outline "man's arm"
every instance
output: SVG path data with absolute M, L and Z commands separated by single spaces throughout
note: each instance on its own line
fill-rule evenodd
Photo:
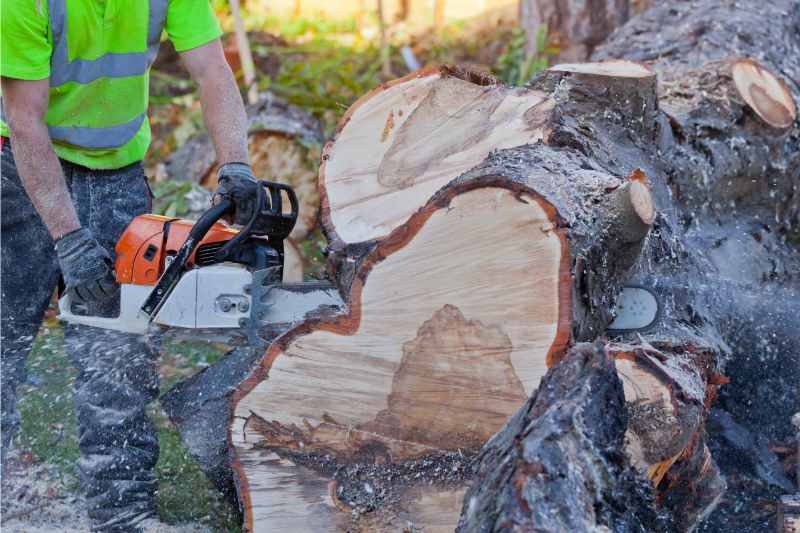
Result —
M 3 104 L 11 139 L 11 145 L 21 183 L 54 240 L 57 257 L 68 290 L 76 301 L 101 303 L 115 298 L 119 290 L 111 270 L 111 259 L 108 251 L 102 248 L 87 228 L 82 228 L 65 181 L 60 162 L 54 151 L 44 119 L 49 99 L 49 80 L 22 80 L 2 77 Z
M 79 228 L 80 223 L 66 185 L 62 169 L 58 158 L 54 151 L 44 119 L 47 110 L 49 97 L 49 79 L 31 81 L 2 77 L 3 105 L 11 140 L 11 145 L 15 161 L 23 186 L 54 240 Z
M 242 99 L 233 74 L 224 56 L 220 40 L 216 39 L 207 44 L 181 52 L 182 59 L 192 78 L 199 85 L 199 95 L 206 127 L 210 133 L 216 152 L 218 162 L 223 165 L 230 162 L 248 163 L 247 136 L 247 120 Z

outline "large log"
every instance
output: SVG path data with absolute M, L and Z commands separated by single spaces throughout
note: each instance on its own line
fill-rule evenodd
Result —
M 271 527 L 295 531 L 341 530 L 402 527 L 408 520 L 422 527 L 453 527 L 457 521 L 469 459 L 525 400 L 546 370 L 548 360 L 563 351 L 570 330 L 561 310 L 569 308 L 569 293 L 564 293 L 565 259 L 570 256 L 551 205 L 523 186 L 489 178 L 443 189 L 428 205 L 376 246 L 364 261 L 350 289 L 348 313 L 301 325 L 277 340 L 268 350 L 258 370 L 239 388 L 230 438 L 235 450 L 247 525 L 252 531 Z M 448 259 L 457 255 L 463 259 L 452 264 Z
M 594 344 L 575 345 L 561 362 L 549 370 L 538 389 L 505 426 L 485 446 L 478 457 L 479 464 L 471 489 L 467 492 L 458 531 L 462 533 L 476 533 L 490 531 L 565 531 L 578 532 L 601 531 L 668 531 L 672 529 L 668 517 L 658 514 L 653 507 L 653 488 L 638 476 L 625 452 L 626 429 L 629 425 L 622 382 L 617 375 L 614 358 L 601 343 Z
M 423 461 L 454 450 L 473 454 L 537 385 L 547 366 L 558 360 L 570 338 L 595 338 L 611 322 L 614 297 L 645 243 L 656 213 L 648 179 L 636 168 L 627 176 L 615 176 L 593 166 L 587 157 L 534 144 L 494 153 L 455 181 L 387 237 L 360 243 L 342 243 L 341 232 L 332 231 L 334 252 L 346 256 L 351 269 L 338 268 L 340 287 L 346 288 L 350 314 L 302 326 L 271 347 L 260 369 L 241 390 L 230 435 L 236 451 L 248 525 L 256 530 L 279 519 L 282 527 L 301 528 L 306 524 L 330 523 L 330 528 L 387 527 L 396 520 L 409 520 L 419 526 L 453 526 L 463 487 L 446 478 L 421 478 L 440 487 L 423 493 L 382 486 L 393 498 L 358 508 L 355 525 L 324 493 L 331 472 L 344 465 L 369 472 L 377 462 L 402 471 L 408 460 Z M 698 514 L 717 498 L 722 486 L 701 438 L 707 398 L 713 397 L 715 353 L 699 335 L 663 346 L 676 361 L 656 361 L 665 354 L 655 347 L 628 348 L 630 401 L 644 410 L 665 410 L 660 434 L 641 423 L 631 445 L 638 466 L 658 484 L 682 457 L 689 466 L 678 479 L 692 486 L 710 486 L 710 501 L 698 502 Z M 490 402 L 468 376 L 478 372 L 488 389 L 511 390 L 504 377 L 473 356 L 476 348 L 469 344 L 443 351 L 440 335 L 464 337 L 477 324 L 501 324 L 505 331 L 552 332 L 537 341 L 509 335 L 510 371 L 522 386 L 517 397 Z M 619 106 L 629 99 L 653 73 L 625 63 L 612 75 L 630 75 L 629 89 L 612 95 Z M 378 194 L 367 198 L 357 189 L 364 213 L 387 201 Z M 483 148 L 479 144 L 458 146 L 465 160 L 481 157 Z M 323 181 L 339 155 L 335 143 L 328 146 Z M 424 129 L 441 119 L 427 112 L 411 127 Z M 525 272 L 536 272 L 537 290 L 526 295 Z M 420 216 L 428 217 L 432 209 L 443 210 L 441 223 L 432 215 L 416 236 Z M 431 360 L 409 376 L 405 363 L 412 359 Z M 312 501 L 320 503 L 312 520 L 298 511 Z M 530 224 L 524 213 L 538 203 L 543 213 Z M 451 352 L 470 364 L 437 363 Z M 528 253 L 527 268 L 514 273 L 521 252 Z M 407 243 L 399 259 L 390 253 L 399 239 Z M 276 492 L 288 479 L 296 488 L 279 497 Z M 411 179 L 406 187 L 412 193 L 428 184 Z M 449 83 L 448 78 L 414 78 L 425 83 Z M 485 192 L 497 188 L 518 191 L 513 195 Z M 560 242 L 556 251 L 543 244 L 550 239 Z M 381 211 L 372 216 L 384 216 L 390 228 L 392 214 Z M 451 206 L 441 203 L 463 189 Z M 472 398 L 483 406 L 480 417 L 475 410 Z M 354 503 L 365 497 L 357 491 L 351 494 Z M 328 461 L 322 469 L 316 458 L 321 455 Z M 472 313 L 456 313 L 454 309 L 471 308 Z M 368 172 L 352 171 L 357 180 Z M 451 370 L 446 373 L 432 371 L 440 366 Z M 608 76 L 608 65 L 596 70 Z M 424 411 L 415 404 L 433 404 Z M 515 196 L 536 198 L 520 202 Z M 309 467 L 319 475 L 308 477 Z
M 657 216 L 649 177 L 637 167 L 622 175 L 611 174 L 585 154 L 536 143 L 489 153 L 486 139 L 505 138 L 508 120 L 492 121 L 499 108 L 528 118 L 519 122 L 548 141 L 569 139 L 565 119 L 604 121 L 609 109 L 616 109 L 647 136 L 656 122 L 649 107 L 634 102 L 654 102 L 654 73 L 633 63 L 554 69 L 552 76 L 572 79 L 546 99 L 543 91 L 507 89 L 468 72 L 448 68 L 412 77 L 372 96 L 353 111 L 334 142 L 328 145 L 321 180 L 329 202 L 323 213 L 336 266 L 340 289 L 350 305 L 347 314 L 301 325 L 271 345 L 258 370 L 238 390 L 231 430 L 247 524 L 252 530 L 277 524 L 285 529 L 387 527 L 407 520 L 420 527 L 454 527 L 469 471 L 453 479 L 441 465 L 454 451 L 473 455 L 534 390 L 549 365 L 557 361 L 571 339 L 593 339 L 602 333 L 613 318 L 614 298 L 644 247 L 668 246 L 661 238 L 645 239 Z M 716 361 L 713 341 L 665 325 L 662 345 L 623 349 L 631 402 L 645 412 L 662 412 L 663 426 L 633 425 L 630 447 L 636 465 L 658 485 L 673 472 L 670 487 L 709 487 L 709 498 L 696 500 L 695 519 L 716 499 L 722 487 L 702 437 L 706 403 L 713 395 Z M 456 142 L 444 134 L 453 119 L 444 99 L 420 112 L 416 107 L 382 148 L 357 161 L 350 151 L 391 122 L 397 102 L 420 101 L 451 93 L 469 96 L 468 124 L 484 142 Z M 440 465 L 440 474 L 419 477 L 432 487 L 412 491 L 404 474 L 378 487 L 387 497 L 365 494 L 363 476 L 336 478 L 336 472 L 371 472 L 380 480 L 392 472 L 409 472 L 421 464 Z M 451 160 L 471 164 L 431 172 L 432 180 L 454 180 L 420 209 L 431 179 L 416 177 Z M 577 97 L 580 92 L 611 80 L 618 89 Z M 335 225 L 343 211 L 361 219 L 361 224 Z M 499 103 L 494 110 L 473 103 L 482 94 Z M 498 351 L 499 360 L 486 354 L 481 339 Z M 381 185 L 380 167 L 392 169 L 383 181 Z M 680 322 L 686 313 L 677 310 L 673 321 Z M 404 212 L 419 210 L 400 224 Z M 408 156 L 392 159 L 395 148 Z M 518 135 L 507 142 L 527 142 Z
M 231 433 L 248 523 L 257 530 L 265 523 L 312 529 L 381 528 L 409 519 L 420 525 L 454 525 L 470 470 L 455 448 L 467 457 L 522 403 L 546 369 L 570 343 L 601 337 L 614 315 L 615 298 L 623 283 L 636 282 L 655 290 L 662 304 L 661 320 L 645 333 L 620 337 L 614 349 L 632 416 L 625 445 L 633 466 L 653 482 L 660 505 L 675 512 L 676 529 L 689 529 L 713 507 L 725 486 L 706 447 L 705 418 L 718 384 L 721 356 L 731 357 L 730 341 L 738 317 L 759 307 L 742 304 L 724 262 L 747 266 L 749 276 L 765 274 L 785 279 L 797 260 L 777 234 L 789 227 L 797 212 L 797 151 L 789 150 L 798 139 L 796 124 L 784 129 L 772 127 L 744 96 L 751 86 L 776 87 L 759 74 L 739 93 L 731 67 L 726 85 L 698 85 L 698 65 L 677 60 L 668 70 L 671 81 L 695 88 L 685 119 L 661 111 L 653 69 L 630 62 L 558 66 L 537 77 L 528 88 L 506 89 L 485 76 L 454 68 L 430 69 L 383 86 L 358 102 L 348 113 L 325 152 L 320 181 L 332 269 L 340 291 L 350 303 L 345 314 L 301 324 L 270 347 L 257 372 L 237 392 Z M 490 380 L 475 389 L 496 399 L 474 425 L 464 424 L 460 413 L 475 413 L 473 396 L 456 394 L 470 380 L 471 366 L 463 365 L 448 373 L 437 372 L 425 361 L 474 356 L 481 352 L 473 341 L 488 338 L 506 348 L 500 337 L 483 330 L 508 327 L 556 333 L 522 358 L 513 356 L 534 341 L 510 334 L 509 363 L 501 373 L 483 368 L 502 358 L 475 357 Z M 741 226 L 761 225 L 759 246 L 752 255 L 697 239 L 696 228 L 718 223 L 725 206 L 709 201 L 735 190 Z M 555 261 L 552 247 L 539 245 L 559 234 L 562 275 L 546 278 L 557 284 L 523 304 L 516 300 L 520 277 L 497 267 L 528 249 L 533 266 Z M 750 17 L 777 17 L 782 34 L 774 47 L 786 51 L 796 46 L 790 25 L 770 8 L 756 16 L 745 1 L 730 10 L 733 21 L 747 8 Z M 548 216 L 541 226 L 505 218 L 504 212 L 539 207 Z M 497 399 L 491 384 L 507 384 L 509 375 L 517 376 L 523 392 L 515 399 Z M 434 408 L 418 409 L 414 384 L 443 391 Z M 791 90 L 796 91 L 795 58 L 764 65 L 777 78 L 787 72 Z M 791 308 L 779 306 L 763 317 L 780 317 L 782 339 L 790 327 Z M 745 343 L 762 343 L 766 329 L 749 320 L 739 330 L 755 332 Z M 454 434 L 457 425 L 438 421 L 436 414 L 462 421 L 463 436 Z M 474 200 L 493 188 L 503 192 L 492 202 Z M 437 350 L 452 335 L 459 339 L 460 349 Z M 666 109 L 686 95 L 661 93 Z M 510 202 L 508 190 L 536 200 L 530 203 Z M 763 89 L 789 111 L 785 93 Z M 703 49 L 736 45 L 714 40 L 714 47 L 694 40 L 692 45 Z M 764 230 L 764 223 L 778 212 L 779 224 Z M 461 314 L 446 306 L 445 292 L 453 298 Z M 407 483 L 413 478 L 430 484 L 425 490 Z M 770 145 L 769 158 L 750 145 Z M 493 306 L 497 297 L 508 303 L 502 313 Z M 524 314 L 525 305 L 534 305 L 538 312 Z

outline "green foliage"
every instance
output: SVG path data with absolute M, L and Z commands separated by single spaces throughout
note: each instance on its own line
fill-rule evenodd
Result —
M 272 46 L 262 46 L 256 53 L 277 55 L 281 61 L 279 71 L 273 78 L 265 77 L 260 80 L 259 88 L 269 90 L 312 113 L 323 121 L 327 132 L 331 132 L 337 120 L 354 101 L 380 83 L 381 58 L 379 48 L 369 44 L 365 46 L 346 46 L 336 41 L 323 38 L 316 38 L 310 42 L 288 47 Z
M 493 71 L 496 76 L 507 84 L 515 86 L 522 85 L 531 79 L 535 74 L 548 66 L 549 56 L 558 51 L 547 45 L 548 37 L 546 24 L 537 28 L 536 41 L 536 51 L 528 58 L 525 50 L 527 38 L 526 32 L 520 28 L 513 28 L 511 37 L 505 50 L 498 59 L 494 67 Z

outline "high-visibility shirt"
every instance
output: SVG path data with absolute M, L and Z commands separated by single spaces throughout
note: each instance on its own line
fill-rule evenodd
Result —
M 152 135 L 146 114 L 148 104 L 149 70 L 155 58 L 164 29 L 178 51 L 183 51 L 208 43 L 222 34 L 208 0 L 2 0 L 0 27 L 0 74 L 5 77 L 29 80 L 50 79 L 49 103 L 45 119 L 57 155 L 66 160 L 91 168 L 103 169 L 118 168 L 143 159 Z M 8 137 L 8 129 L 4 121 L 0 125 L 0 134 Z

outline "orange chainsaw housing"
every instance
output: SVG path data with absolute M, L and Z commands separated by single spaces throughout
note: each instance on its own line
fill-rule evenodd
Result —
M 116 246 L 116 278 L 119 283 L 146 285 L 155 285 L 166 267 L 166 259 L 170 254 L 175 254 L 185 241 L 193 225 L 191 221 L 157 215 L 146 214 L 135 217 L 125 230 Z M 228 227 L 222 223 L 216 222 L 189 258 L 187 266 L 192 266 L 220 248 L 222 244 L 237 235 L 238 231 Z

